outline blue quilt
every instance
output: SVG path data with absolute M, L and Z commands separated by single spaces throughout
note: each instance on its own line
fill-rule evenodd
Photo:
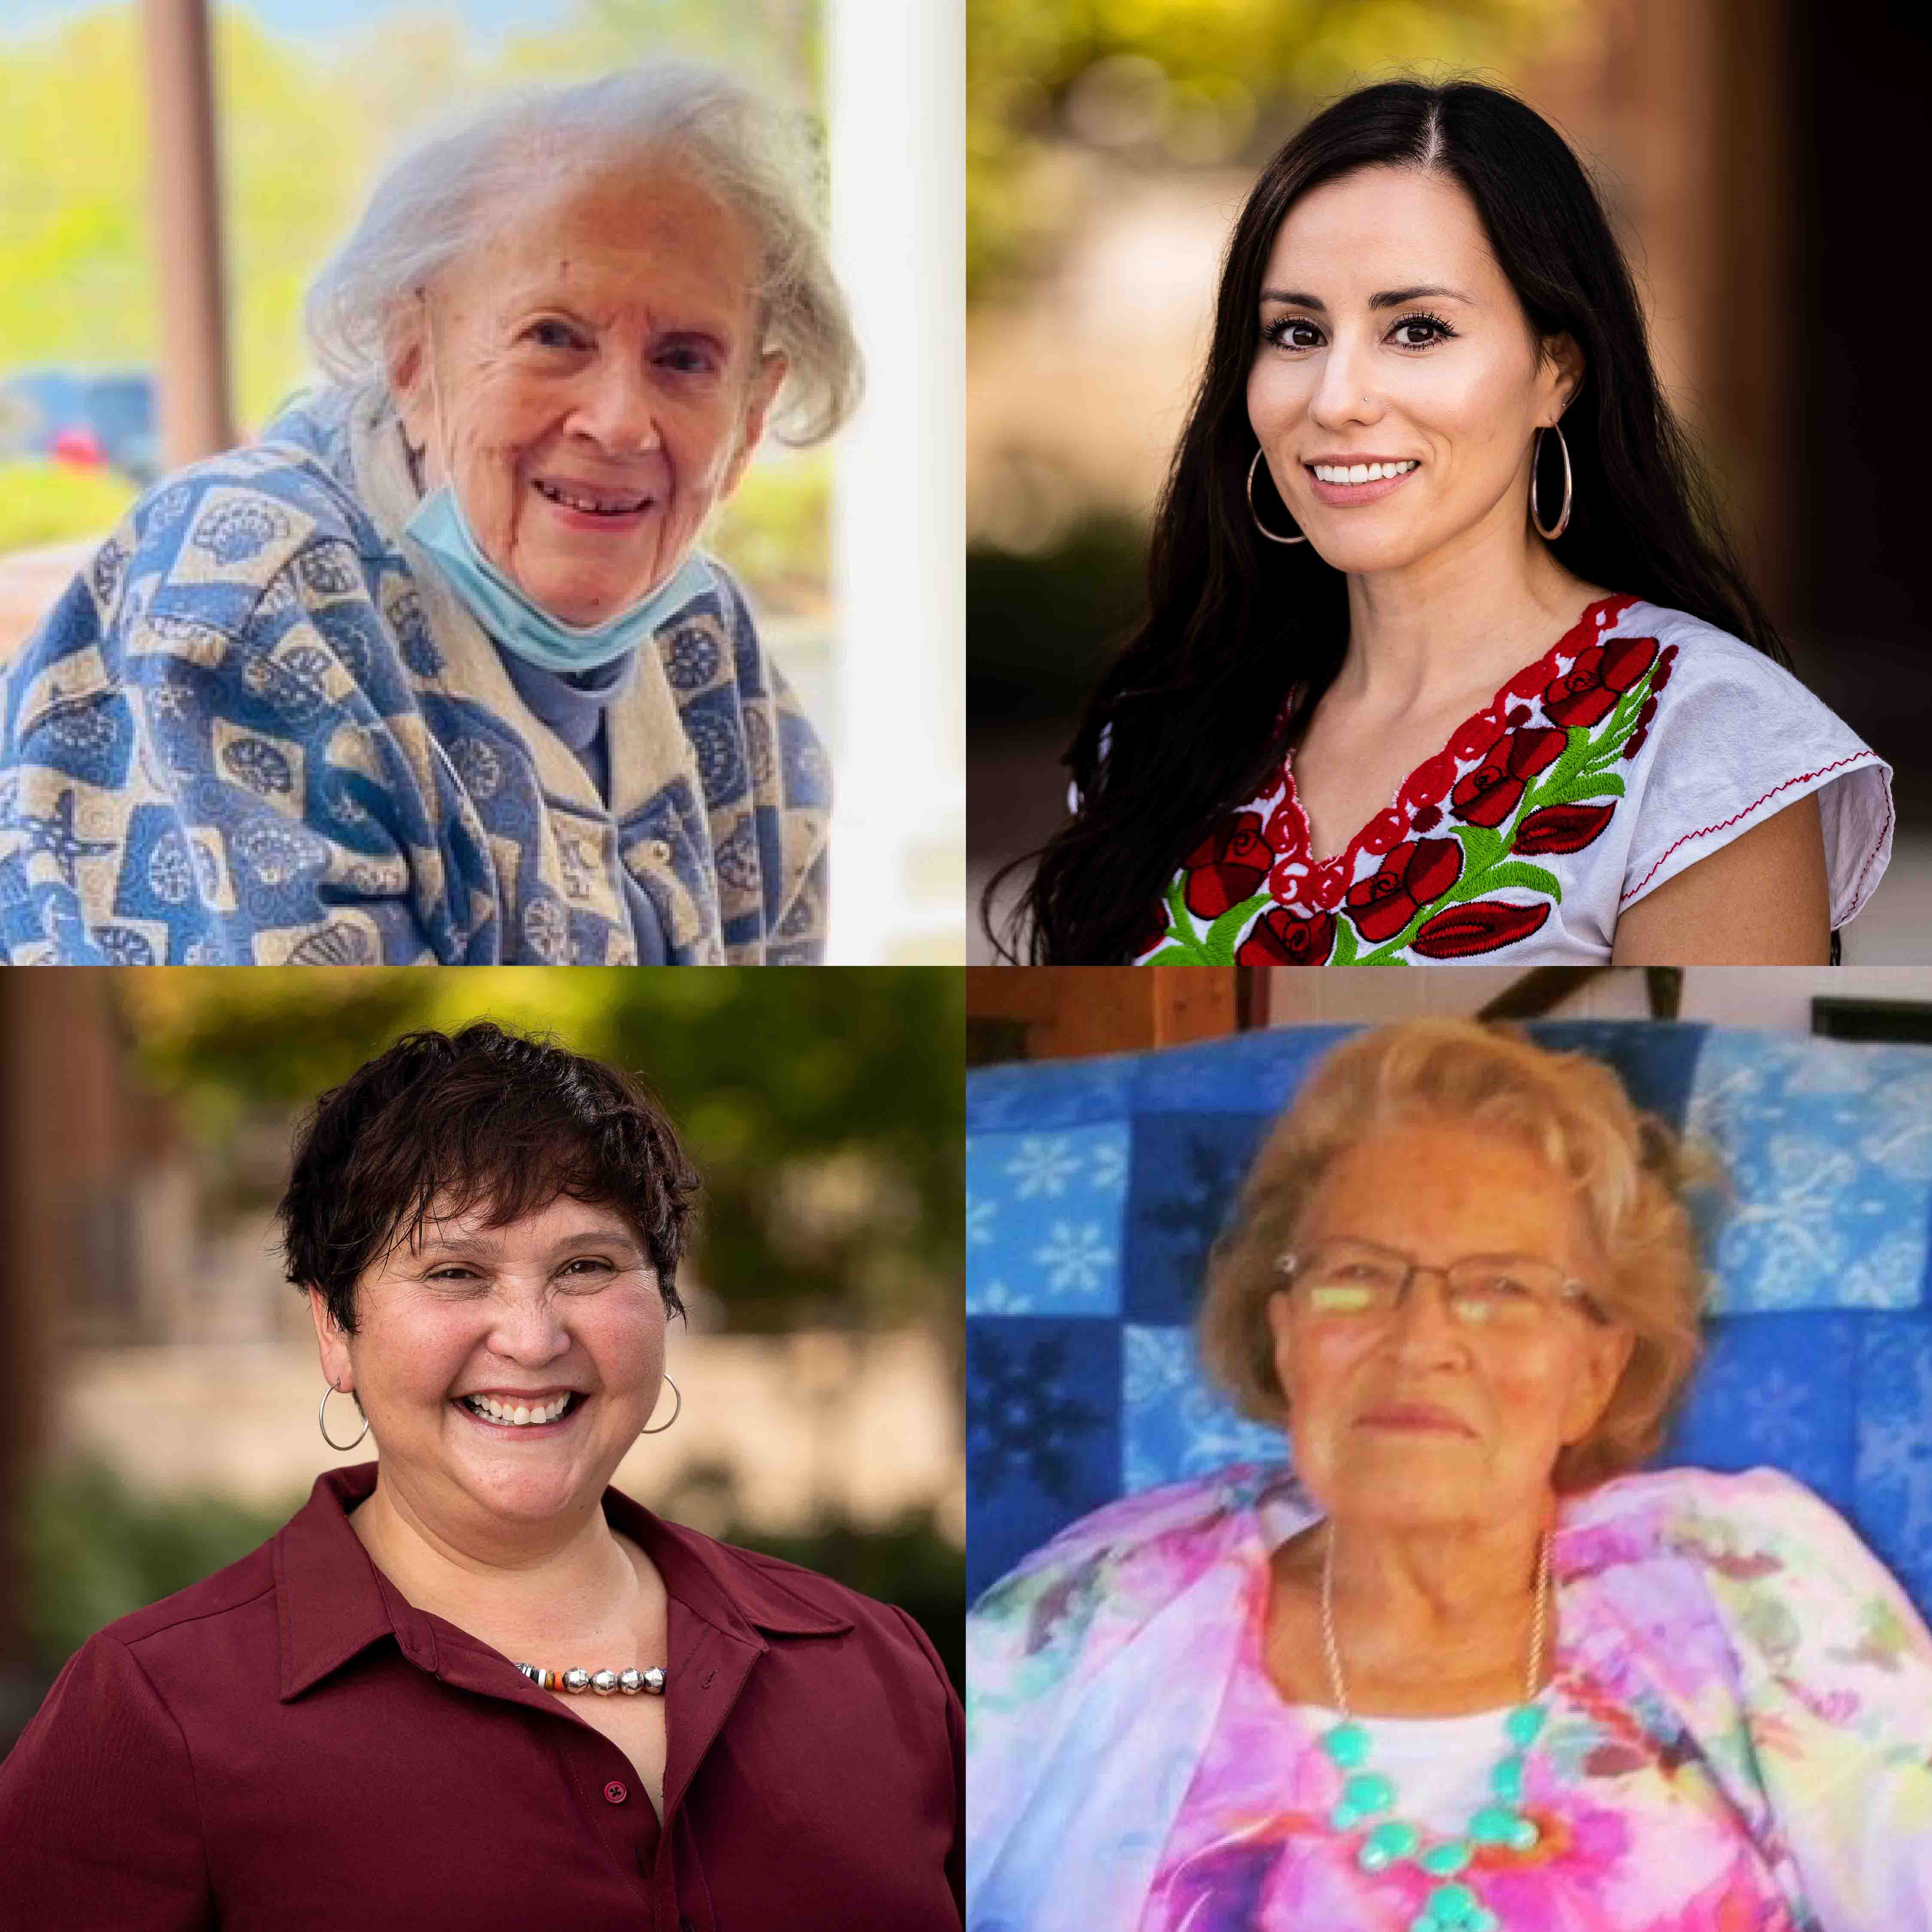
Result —
M 1281 1435 L 1238 1417 L 1200 1374 L 1190 1324 L 1208 1250 L 1264 1133 L 1320 1056 L 1351 1028 L 1280 1029 L 1154 1054 L 981 1070 L 968 1082 L 968 1591 L 973 1595 L 1071 1520 L 1115 1497 L 1247 1458 L 1280 1459 Z M 1932 1594 L 1932 1049 L 1850 1043 L 1686 1024 L 1550 1022 L 1528 1029 L 1544 1044 L 1594 1053 L 1616 1069 L 1637 1104 L 1704 1138 L 1727 1162 L 1733 1190 L 1703 1216 L 1715 1287 L 1705 1360 L 1660 1462 L 1732 1471 L 1767 1464 L 1796 1476 L 1849 1517 L 1924 1608 Z

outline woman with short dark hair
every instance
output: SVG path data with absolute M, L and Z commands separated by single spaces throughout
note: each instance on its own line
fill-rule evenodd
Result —
M 1522 102 L 1489 86 L 1398 82 L 1355 92 L 1310 120 L 1269 163 L 1242 209 L 1225 258 L 1208 357 L 1152 533 L 1148 613 L 1091 696 L 1071 748 L 1076 815 L 1046 847 L 1022 903 L 1012 949 L 1038 963 L 1802 963 L 1820 960 L 1875 887 L 1890 851 L 1888 768 L 1795 679 L 1726 543 L 1653 369 L 1634 286 L 1594 189 L 1562 136 Z
M 71 1660 L 0 1772 L 0 1924 L 160 1928 L 420 1928 L 474 1922 L 587 1928 L 945 1928 L 960 1922 L 958 1705 L 934 1650 L 910 1617 L 808 1572 L 668 1523 L 606 1486 L 633 1441 L 674 1422 L 681 1401 L 662 1370 L 696 1179 L 661 1106 L 628 1076 L 548 1043 L 482 1024 L 407 1036 L 320 1100 L 305 1125 L 281 1213 L 290 1277 L 308 1297 L 327 1384 L 320 1421 L 332 1448 L 373 1436 L 381 1460 L 331 1472 L 272 1541 L 217 1576 L 98 1632 Z M 346 1443 L 340 1418 L 347 1395 L 364 1420 Z

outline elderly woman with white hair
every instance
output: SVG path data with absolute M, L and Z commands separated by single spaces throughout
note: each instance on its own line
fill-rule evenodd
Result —
M 696 545 L 709 512 L 734 490 L 766 428 L 800 444 L 829 436 L 850 412 L 860 382 L 858 350 L 780 118 L 732 82 L 704 69 L 669 64 L 508 96 L 406 154 L 378 183 L 361 222 L 310 289 L 307 324 L 328 385 L 296 399 L 251 446 L 202 461 L 150 490 L 78 576 L 8 674 L 0 716 L 0 956 L 17 963 L 784 963 L 814 962 L 823 952 L 829 777 L 822 746 L 760 645 L 742 592 Z

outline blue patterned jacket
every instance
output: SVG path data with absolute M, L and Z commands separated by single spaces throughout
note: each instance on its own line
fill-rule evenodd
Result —
M 302 400 L 256 444 L 196 464 L 149 490 L 77 577 L 0 681 L 0 957 L 16 963 L 634 963 L 637 955 L 620 866 L 649 897 L 674 963 L 812 963 L 823 953 L 829 772 L 820 740 L 760 646 L 743 596 L 721 569 L 716 592 L 668 622 L 608 716 L 611 798 L 607 806 L 576 755 L 523 705 L 494 646 L 400 532 L 418 500 L 394 412 L 380 395 L 333 392 Z

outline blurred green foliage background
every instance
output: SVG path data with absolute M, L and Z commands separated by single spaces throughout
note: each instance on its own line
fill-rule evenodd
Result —
M 1066 166 L 1069 150 L 1087 149 L 1154 166 L 1200 167 L 1259 160 L 1322 98 L 1398 69 L 1440 68 L 1495 73 L 1547 51 L 1586 17 L 1583 0 L 968 0 L 968 208 L 969 299 L 988 296 L 1040 265 L 1078 214 L 1080 172 Z
M 666 1103 L 704 1183 L 692 1270 L 732 1333 L 926 1329 L 957 1368 L 963 1304 L 964 974 L 955 970 L 875 968 L 792 973 L 577 969 L 182 970 L 92 974 L 112 1004 L 134 1083 L 164 1100 L 204 1178 L 203 1219 L 272 1203 L 285 1182 L 291 1128 L 301 1109 L 410 1028 L 454 1028 L 479 1017 L 554 1035 L 570 1049 L 609 1059 L 641 1075 Z M 70 1457 L 36 1472 L 18 1529 L 29 1584 L 24 1616 L 34 1664 L 46 1680 L 92 1631 L 235 1560 L 274 1532 L 306 1492 L 261 1507 L 220 1494 L 152 1495 L 97 1460 Z M 908 1610 L 962 1682 L 963 1552 L 934 1506 L 883 1525 L 825 1518 L 780 1534 L 745 1521 L 728 1470 L 698 1462 L 658 1504 L 675 1520 L 682 1508 L 724 1536 L 818 1569 Z
M 410 131 L 483 94 L 525 80 L 580 78 L 669 52 L 720 63 L 790 106 L 815 112 L 822 64 L 819 0 L 576 0 L 560 25 L 484 44 L 454 9 L 404 4 L 326 53 L 270 32 L 243 3 L 214 9 L 214 37 L 232 374 L 239 431 L 254 434 L 309 375 L 299 322 L 302 296 L 312 273 L 352 226 L 382 160 Z M 29 367 L 152 369 L 157 337 L 154 234 L 147 172 L 148 133 L 138 17 L 129 0 L 107 0 L 58 28 L 0 42 L 0 374 Z M 768 446 L 710 538 L 770 611 L 816 611 L 826 598 L 829 475 L 824 457 Z M 104 533 L 136 493 L 123 479 L 37 464 L 0 466 L 0 550 Z
M 144 1071 L 177 1098 L 214 1168 L 256 1199 L 278 1196 L 285 1177 L 287 1117 L 412 1027 L 453 1028 L 479 1016 L 556 1034 L 572 1050 L 610 1060 L 642 1075 L 667 1104 L 705 1181 L 698 1267 L 736 1330 L 781 1330 L 817 1322 L 858 1328 L 913 1320 L 956 1325 L 963 1292 L 963 980 L 957 971 L 862 968 L 797 973 L 502 968 L 424 973 L 409 969 L 184 969 L 111 976 Z

